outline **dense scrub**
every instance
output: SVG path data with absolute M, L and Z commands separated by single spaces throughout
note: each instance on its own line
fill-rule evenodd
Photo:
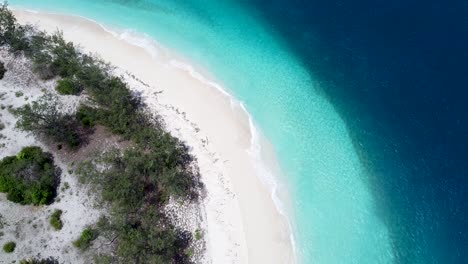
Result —
M 58 80 L 57 83 L 56 89 L 59 94 L 66 95 L 78 95 L 81 91 L 82 90 L 80 84 L 74 80 L 69 78 L 63 78 L 65 79 Z
M 7 193 L 7 199 L 11 201 L 23 204 L 28 204 L 41 205 L 50 203 L 56 195 L 56 189 L 58 184 L 56 167 L 54 167 L 53 158 L 49 153 L 45 153 L 38 147 L 26 147 L 16 156 L 9 156 L 0 161 L 0 192 Z
M 191 235 L 180 231 L 170 224 L 161 209 L 171 196 L 183 199 L 195 199 L 200 185 L 196 169 L 186 146 L 163 129 L 159 118 L 145 112 L 140 97 L 132 92 L 124 80 L 112 74 L 112 67 L 96 58 L 79 52 L 72 43 L 65 41 L 59 32 L 52 35 L 37 31 L 30 26 L 19 25 L 5 6 L 0 10 L 0 45 L 5 45 L 13 52 L 30 58 L 35 72 L 43 79 L 61 77 L 57 89 L 60 93 L 73 94 L 83 91 L 88 97 L 89 102 L 81 106 L 74 116 L 60 114 L 52 100 L 43 100 L 18 110 L 20 117 L 19 128 L 43 134 L 57 141 L 78 147 L 82 144 L 81 131 L 85 128 L 90 128 L 97 124 L 107 127 L 111 131 L 125 139 L 134 142 L 133 147 L 124 151 L 111 151 L 82 164 L 79 168 L 78 173 L 82 182 L 88 184 L 101 194 L 100 199 L 111 208 L 109 217 L 101 219 L 95 228 L 96 234 L 108 238 L 116 252 L 111 256 L 97 256 L 98 260 L 122 263 L 188 263 Z M 76 247 L 86 250 L 95 238 L 87 232 L 74 243 Z
M 120 261 L 127 263 L 171 263 L 171 260 L 177 260 L 177 263 L 188 263 L 186 252 L 191 241 L 191 235 L 178 230 L 166 221 L 165 216 L 159 210 L 158 206 L 166 201 L 169 195 L 183 195 L 190 192 L 191 185 L 189 175 L 184 175 L 185 171 L 174 168 L 169 170 L 165 163 L 171 161 L 162 159 L 162 155 L 151 152 L 146 153 L 142 149 L 136 148 L 127 150 L 122 153 L 116 150 L 107 153 L 91 161 L 82 164 L 78 171 L 81 181 L 89 183 L 102 193 L 102 201 L 113 205 L 110 213 L 111 217 L 101 219 L 98 224 L 98 230 L 110 240 L 117 237 L 120 243 L 117 244 L 117 251 Z

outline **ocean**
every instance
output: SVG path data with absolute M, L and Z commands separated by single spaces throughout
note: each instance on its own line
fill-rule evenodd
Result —
M 211 73 L 222 86 L 244 104 L 262 135 L 273 143 L 283 174 L 276 178 L 278 193 L 287 192 L 291 199 L 291 207 L 278 204 L 291 220 L 298 261 L 302 263 L 468 263 L 468 117 L 468 1 L 444 1 L 347 1 L 253 0 L 249 1 L 211 0 L 170 1 L 166 0 L 40 0 L 9 0 L 12 6 L 80 15 L 112 27 L 123 29 L 154 39 L 162 45 L 174 49 Z

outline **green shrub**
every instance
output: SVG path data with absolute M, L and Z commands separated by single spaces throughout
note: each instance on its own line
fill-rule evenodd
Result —
M 56 175 L 56 170 L 54 166 L 52 157 L 49 153 L 45 153 L 38 147 L 26 147 L 16 156 L 9 156 L 0 161 L 0 192 L 7 193 L 7 199 L 14 202 L 24 204 L 42 205 L 50 203 L 56 195 L 57 182 Z
M 24 95 L 23 92 L 19 91 L 17 92 L 15 92 L 15 96 L 18 97 L 20 97 Z
M 30 26 L 23 26 L 18 24 L 15 17 L 7 7 L 7 3 L 3 3 L 0 7 L 0 45 L 8 45 L 10 51 L 14 52 L 21 51 L 25 51 L 30 49 L 29 41 L 27 37 L 27 33 L 30 32 L 31 28 Z
M 77 119 L 79 120 L 84 127 L 92 127 L 95 125 L 97 117 L 96 118 L 97 113 L 95 109 L 92 108 L 87 106 L 81 105 L 78 110 L 76 114 Z
M 90 247 L 92 242 L 96 239 L 98 235 L 97 231 L 89 227 L 86 227 L 82 232 L 79 238 L 73 242 L 73 245 L 79 249 L 83 251 L 89 248 Z
M 6 72 L 7 71 L 3 62 L 0 61 L 0 80 L 3 79 Z
M 201 230 L 199 229 L 198 228 L 195 232 L 195 239 L 198 240 L 202 239 L 203 238 L 203 234 Z
M 14 113 L 20 117 L 16 125 L 20 129 L 33 132 L 44 135 L 51 138 L 60 143 L 65 143 L 71 148 L 76 148 L 85 140 L 86 136 L 80 128 L 80 124 L 74 115 L 60 113 L 61 106 L 56 96 L 49 94 L 45 94 L 38 99 L 40 100 L 33 102 L 31 106 L 29 104 L 15 110 Z
M 61 219 L 62 211 L 63 210 L 56 209 L 53 213 L 50 218 L 50 223 L 52 227 L 56 230 L 61 230 L 63 226 L 63 223 Z
M 66 95 L 78 95 L 81 91 L 82 90 L 78 82 L 70 79 L 69 78 L 65 78 L 65 79 L 58 80 L 56 88 L 59 94 Z
M 16 247 L 16 243 L 11 241 L 6 243 L 5 243 L 3 247 L 4 252 L 8 253 L 12 253 L 15 249 Z

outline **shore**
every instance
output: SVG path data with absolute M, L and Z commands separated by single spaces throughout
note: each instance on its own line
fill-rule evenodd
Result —
M 156 45 L 150 50 L 130 43 L 93 22 L 79 17 L 15 10 L 14 12 L 20 23 L 31 23 L 46 31 L 62 30 L 66 39 L 80 45 L 87 52 L 97 53 L 100 57 L 118 67 L 120 71 L 130 73 L 146 84 L 138 89 L 149 108 L 159 113 L 164 119 L 168 129 L 177 137 L 185 141 L 192 149 L 192 154 L 197 158 L 203 182 L 207 191 L 204 203 L 207 249 L 208 259 L 213 263 L 290 263 L 294 261 L 289 228 L 285 217 L 277 210 L 266 185 L 262 181 L 253 158 L 249 154 L 252 136 L 249 118 L 239 103 L 233 103 L 232 98 L 215 87 L 210 81 L 195 73 L 191 67 L 182 63 L 182 59 L 170 51 Z

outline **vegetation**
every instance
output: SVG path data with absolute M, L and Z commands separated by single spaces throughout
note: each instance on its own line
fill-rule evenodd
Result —
M 0 61 L 0 80 L 3 79 L 6 72 L 7 71 L 3 62 Z
M 86 227 L 82 232 L 79 238 L 73 242 L 73 245 L 79 249 L 83 251 L 87 249 L 91 246 L 91 244 L 98 236 L 98 234 L 96 230 L 89 227 Z
M 80 121 L 81 125 L 87 128 L 93 127 L 95 125 L 96 119 L 95 114 L 96 116 L 95 110 L 89 107 L 82 105 L 81 105 L 76 114 L 77 119 Z
M 82 182 L 91 184 L 96 190 L 100 190 L 103 202 L 112 205 L 111 215 L 110 219 L 102 218 L 99 222 L 97 228 L 103 235 L 111 240 L 117 237 L 117 253 L 121 262 L 128 263 L 171 263 L 172 260 L 177 259 L 179 263 L 188 263 L 188 257 L 185 253 L 191 240 L 191 234 L 180 231 L 167 222 L 162 212 L 158 210 L 159 205 L 165 202 L 169 195 L 183 194 L 189 192 L 191 187 L 190 177 L 182 174 L 186 171 L 176 169 L 170 170 L 164 166 L 170 160 L 165 160 L 156 152 L 146 152 L 138 148 L 134 148 L 121 152 L 116 150 L 110 151 L 97 158 L 84 163 L 78 168 L 78 173 Z
M 8 253 L 12 253 L 15 249 L 16 247 L 16 243 L 11 241 L 6 243 L 5 243 L 3 247 L 4 252 Z
M 53 158 L 49 153 L 45 153 L 38 147 L 26 147 L 16 156 L 9 156 L 0 161 L 0 192 L 7 193 L 7 199 L 11 201 L 23 204 L 30 204 L 39 205 L 48 204 L 52 201 L 56 194 L 56 190 L 58 183 L 56 170 L 53 163 Z
M 85 141 L 88 132 L 86 129 L 82 129 L 79 122 L 74 115 L 61 113 L 61 105 L 60 105 L 57 97 L 50 94 L 46 94 L 39 98 L 39 100 L 15 110 L 14 113 L 19 116 L 19 120 L 17 123 L 17 127 L 24 130 L 34 132 L 49 137 L 57 142 L 66 144 L 71 148 L 76 148 Z
M 63 226 L 63 223 L 61 219 L 62 211 L 63 210 L 56 209 L 55 210 L 51 216 L 50 219 L 50 223 L 52 227 L 56 230 L 61 230 Z
M 180 231 L 169 222 L 161 209 L 171 196 L 182 199 L 196 199 L 199 185 L 197 170 L 193 165 L 193 159 L 188 153 L 188 148 L 180 141 L 164 131 L 159 118 L 145 112 L 140 97 L 129 89 L 128 84 L 120 77 L 114 76 L 109 65 L 94 57 L 79 52 L 72 43 L 65 41 L 60 32 L 50 35 L 35 30 L 30 26 L 19 25 L 9 10 L 4 5 L 0 10 L 0 46 L 5 45 L 16 54 L 22 54 L 32 60 L 34 72 L 44 79 L 58 77 L 62 78 L 57 87 L 57 91 L 68 94 L 84 90 L 90 102 L 80 106 L 75 116 L 62 114 L 57 100 L 49 95 L 16 111 L 20 118 L 17 126 L 22 129 L 44 135 L 56 141 L 66 143 L 70 146 L 78 147 L 82 145 L 84 137 L 82 131 L 97 125 L 104 126 L 122 138 L 133 142 L 133 147 L 122 151 L 113 150 L 81 164 L 77 172 L 82 183 L 88 184 L 101 194 L 100 199 L 111 208 L 109 218 L 101 218 L 95 229 L 87 228 L 73 245 L 83 250 L 87 249 L 98 234 L 109 240 L 115 250 L 113 256 L 99 256 L 102 262 L 110 261 L 120 263 L 189 263 L 189 246 L 193 236 L 189 233 Z
M 82 90 L 79 84 L 75 81 L 69 78 L 65 78 L 60 80 L 57 82 L 56 90 L 57 90 L 59 94 L 66 95 L 78 95 L 81 91 Z
M 203 238 L 203 234 L 202 230 L 198 229 L 195 231 L 195 239 L 198 240 L 202 239 Z

